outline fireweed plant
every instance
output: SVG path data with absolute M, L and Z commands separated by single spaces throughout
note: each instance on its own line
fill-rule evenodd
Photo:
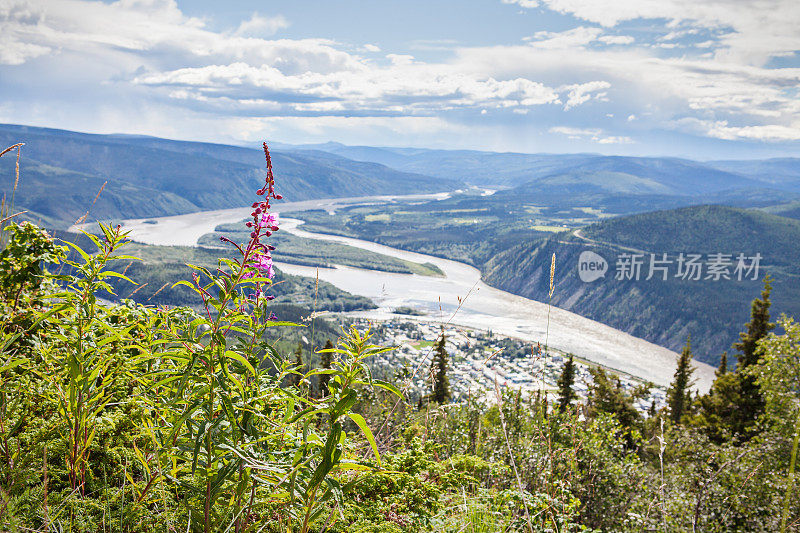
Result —
M 119 253 L 127 241 L 120 227 L 100 225 L 100 235 L 84 234 L 85 240 L 97 247 L 96 253 L 87 253 L 76 243 L 57 247 L 49 235 L 28 223 L 10 225 L 10 243 L 0 253 L 0 306 L 6 319 L 0 327 L 0 529 L 38 531 L 184 531 L 209 532 L 288 531 L 306 533 L 336 526 L 343 520 L 343 496 L 359 479 L 359 474 L 382 469 L 376 442 L 364 418 L 352 410 L 376 386 L 400 395 L 395 387 L 372 378 L 366 359 L 389 349 L 371 345 L 369 332 L 347 331 L 328 352 L 334 358 L 329 368 L 305 372 L 288 357 L 282 357 L 269 343 L 276 326 L 299 326 L 278 320 L 269 308 L 269 288 L 275 273 L 268 238 L 279 229 L 270 202 L 278 199 L 268 147 L 264 144 L 267 176 L 246 226 L 251 230 L 249 243 L 233 244 L 239 256 L 220 260 L 215 270 L 193 265 L 192 281 L 178 281 L 198 293 L 203 309 L 144 307 L 129 301 L 114 305 L 100 299 L 114 297 L 110 277 L 134 282 L 111 265 L 136 259 Z M 368 461 L 360 457 L 348 431 L 361 432 L 372 451 Z M 312 396 L 306 386 L 314 375 L 325 375 L 326 390 Z M 36 437 L 28 437 L 32 420 L 43 421 Z
M 223 238 L 240 252 L 239 259 L 221 259 L 216 272 L 194 265 L 193 282 L 178 282 L 195 290 L 203 301 L 205 313 L 188 317 L 185 310 L 164 313 L 162 349 L 148 358 L 152 411 L 149 433 L 158 452 L 158 466 L 164 477 L 185 492 L 188 527 L 200 531 L 250 531 L 268 523 L 282 523 L 281 529 L 307 532 L 317 521 L 335 522 L 343 490 L 350 479 L 344 472 L 374 468 L 348 453 L 342 419 L 348 417 L 360 428 L 374 451 L 378 466 L 380 461 L 373 435 L 361 416 L 351 411 L 358 399 L 358 388 L 375 385 L 396 392 L 392 386 L 372 379 L 364 359 L 386 350 L 369 344 L 369 336 L 352 329 L 339 340 L 339 347 L 329 351 L 340 356 L 331 369 L 302 372 L 291 360 L 282 358 L 267 341 L 269 327 L 298 325 L 281 322 L 267 309 L 271 296 L 265 294 L 274 275 L 270 245 L 263 241 L 278 229 L 275 217 L 270 213 L 271 201 L 282 199 L 275 191 L 271 159 L 265 142 L 267 176 L 264 186 L 256 192 L 264 198 L 252 204 L 250 241 L 242 246 Z M 328 390 L 322 399 L 310 398 L 302 387 L 315 374 L 329 374 Z

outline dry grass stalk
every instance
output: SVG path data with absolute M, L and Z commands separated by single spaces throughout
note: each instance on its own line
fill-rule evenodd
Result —
M 0 152 L 0 157 L 16 149 L 15 176 L 15 180 L 12 192 L 10 203 L 7 204 L 5 194 L 3 197 L 0 207 L 0 217 L 4 217 L 0 221 L 0 231 L 5 223 L 12 218 L 27 212 L 26 210 L 12 215 L 7 214 L 14 211 L 15 197 L 16 191 L 18 187 L 20 175 L 20 162 L 21 148 L 25 143 L 16 143 Z M 0 235 L 0 247 L 5 242 L 3 237 Z
M 511 445 L 508 436 L 505 419 L 502 407 L 502 397 L 497 380 L 496 373 L 495 375 L 494 383 L 495 387 L 495 391 L 502 430 L 509 455 L 509 459 L 517 482 L 519 492 L 523 497 L 523 505 L 525 512 L 526 522 L 531 533 L 534 531 L 532 525 L 530 514 L 524 496 L 525 491 L 520 477 L 518 472 Z
M 89 208 L 83 216 L 76 220 L 74 224 L 76 225 L 84 222 L 88 217 L 91 209 L 99 198 L 108 182 L 105 181 L 99 190 L 97 194 Z

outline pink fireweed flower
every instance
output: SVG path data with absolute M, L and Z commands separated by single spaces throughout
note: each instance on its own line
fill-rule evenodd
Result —
M 275 193 L 273 172 L 271 158 L 267 144 L 263 143 L 264 152 L 267 170 L 264 184 L 256 193 L 261 199 L 251 204 L 252 210 L 251 215 L 252 219 L 246 222 L 244 226 L 248 228 L 250 239 L 246 245 L 239 246 L 222 236 L 222 240 L 234 244 L 243 256 L 241 280 L 250 279 L 256 277 L 274 278 L 275 273 L 270 252 L 276 248 L 262 241 L 262 238 L 271 236 L 273 231 L 279 231 L 277 217 L 269 212 L 271 208 L 271 200 L 281 200 L 282 196 Z M 255 291 L 246 298 L 256 305 L 262 300 L 271 301 L 274 296 L 264 294 L 264 285 L 270 284 L 259 281 L 255 281 Z
M 272 279 L 275 274 L 273 267 L 272 258 L 268 252 L 256 255 L 254 264 L 255 268 L 265 274 L 268 278 Z
M 273 214 L 269 213 L 261 214 L 261 218 L 258 224 L 260 228 L 269 228 L 276 232 L 277 228 L 277 218 Z
M 274 277 L 275 273 L 271 256 L 268 250 L 265 252 L 260 252 L 253 255 L 254 262 L 247 265 L 253 269 L 249 270 L 242 275 L 244 279 L 255 277 L 257 272 L 271 279 Z

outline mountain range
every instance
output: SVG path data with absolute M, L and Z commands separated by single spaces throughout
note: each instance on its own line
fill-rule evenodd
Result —
M 94 218 L 129 218 L 162 216 L 204 210 L 238 207 L 249 204 L 264 180 L 264 155 L 260 149 L 124 135 L 97 135 L 16 125 L 0 125 L 0 145 L 7 146 L 24 141 L 20 183 L 14 200 L 18 208 L 28 210 L 28 216 L 53 227 L 66 227 L 89 210 Z M 274 165 L 279 171 L 279 192 L 288 200 L 421 192 L 440 192 L 464 186 L 461 182 L 398 171 L 376 163 L 354 161 L 323 152 L 290 153 L 275 151 L 272 155 Z M 0 158 L 0 188 L 9 198 L 15 178 L 13 156 Z M 107 180 L 101 195 L 97 193 Z
M 671 194 L 686 195 L 703 194 L 743 188 L 772 189 L 800 193 L 800 159 L 790 158 L 749 161 L 720 161 L 702 162 L 670 157 L 627 157 L 580 153 L 576 154 L 536 154 L 484 152 L 480 151 L 350 146 L 334 143 L 307 145 L 283 145 L 284 150 L 305 151 L 325 151 L 355 160 L 377 162 L 398 170 L 425 174 L 441 178 L 461 180 L 471 185 L 491 187 L 513 187 L 541 182 L 545 186 L 567 185 L 584 182 L 611 192 L 637 192 L 643 194 Z

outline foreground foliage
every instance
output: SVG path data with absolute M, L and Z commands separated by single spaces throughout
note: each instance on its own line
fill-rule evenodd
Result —
M 390 532 L 409 531 L 791 531 L 800 529 L 800 493 L 793 477 L 800 433 L 800 328 L 788 317 L 780 321 L 783 334 L 771 332 L 766 294 L 757 306 L 745 340 L 748 364 L 735 374 L 721 371 L 712 393 L 698 401 L 687 394 L 689 347 L 683 372 L 677 372 L 672 406 L 645 416 L 633 406 L 645 389 L 629 391 L 603 369 L 595 369 L 588 401 L 578 403 L 571 389 L 575 376 L 562 375 L 558 405 L 549 405 L 547 394 L 529 398 L 509 389 L 456 404 L 450 403 L 444 337 L 438 345 L 431 400 L 416 407 L 405 402 L 401 376 L 397 385 L 373 379 L 370 358 L 388 349 L 371 345 L 369 332 L 350 329 L 320 352 L 321 368 L 314 368 L 302 354 L 276 350 L 275 331 L 293 325 L 275 318 L 269 293 L 274 276 L 267 237 L 277 229 L 267 210 L 274 197 L 268 153 L 268 178 L 255 205 L 249 243 L 234 245 L 239 255 L 212 268 L 195 265 L 192 280 L 181 284 L 197 294 L 199 308 L 147 307 L 129 300 L 114 303 L 104 300 L 121 282 L 134 283 L 118 265 L 129 261 L 120 227 L 101 226 L 100 236 L 86 236 L 95 249 L 88 252 L 74 244 L 57 244 L 49 234 L 30 224 L 10 225 L 0 261 L 0 528 L 5 531 L 139 532 L 158 531 Z M 741 402 L 742 381 L 758 393 L 759 409 L 744 427 L 731 424 L 725 416 Z M 431 366 L 423 360 L 415 371 Z

